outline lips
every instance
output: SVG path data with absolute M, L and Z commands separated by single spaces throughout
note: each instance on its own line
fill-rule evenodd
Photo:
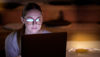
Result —
M 34 29 L 38 29 L 36 28 L 31 28 Z

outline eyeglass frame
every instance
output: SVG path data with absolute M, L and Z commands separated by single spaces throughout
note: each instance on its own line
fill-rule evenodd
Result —
M 35 19 L 31 17 L 24 18 L 25 20 L 26 22 L 30 22 L 28 21 L 26 21 L 27 19 L 33 19 L 35 21 L 32 21 L 33 26 L 34 24 L 41 25 L 42 23 L 42 20 L 41 22 L 40 17 L 35 18 L 37 19 Z M 38 19 L 39 18 L 39 21 L 41 24 L 38 24 L 36 20 Z M 29 25 L 31 25 L 30 23 Z

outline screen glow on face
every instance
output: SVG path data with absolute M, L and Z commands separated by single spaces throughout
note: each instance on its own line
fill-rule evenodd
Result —
M 30 19 L 25 20 L 28 22 L 33 22 L 35 20 L 28 18 Z
M 39 22 L 40 21 L 39 17 L 37 20 L 36 18 L 36 22 Z
M 29 22 L 32 22 L 35 20 L 30 18 L 25 21 Z M 35 21 L 37 22 L 41 21 L 40 20 L 38 17 Z

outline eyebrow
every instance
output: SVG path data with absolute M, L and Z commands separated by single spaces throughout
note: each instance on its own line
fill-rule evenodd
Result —
M 29 18 L 33 19 L 35 18 L 30 17 L 26 17 Z M 40 18 L 40 16 L 38 17 L 35 19 Z

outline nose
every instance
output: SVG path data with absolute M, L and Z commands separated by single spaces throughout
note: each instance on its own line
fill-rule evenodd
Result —
M 38 24 L 36 22 L 32 22 L 32 25 L 35 26 Z
M 33 20 L 32 25 L 36 25 L 36 22 L 34 21 Z
M 31 26 L 34 28 L 36 28 L 38 26 L 35 24 Z

